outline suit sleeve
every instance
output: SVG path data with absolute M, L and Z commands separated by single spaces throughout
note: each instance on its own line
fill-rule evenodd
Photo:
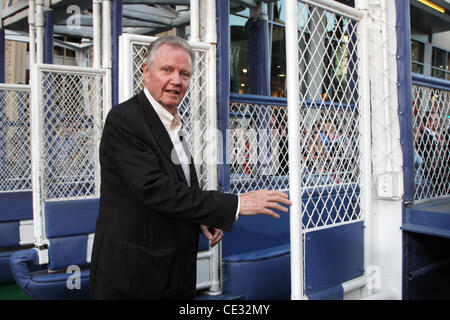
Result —
M 197 224 L 203 224 L 225 230 L 230 231 L 235 220 L 235 216 L 238 205 L 238 196 L 216 191 L 204 191 L 199 188 L 191 187 L 164 171 L 161 162 L 165 158 L 160 155 L 153 136 L 142 137 L 143 133 L 139 129 L 143 126 L 133 125 L 131 121 L 127 120 L 128 116 L 119 117 L 110 113 L 107 118 L 102 138 L 101 153 L 102 170 L 113 172 L 123 181 L 123 188 L 128 188 L 130 195 L 157 214 L 176 219 L 188 220 Z M 102 180 L 102 184 L 108 182 Z

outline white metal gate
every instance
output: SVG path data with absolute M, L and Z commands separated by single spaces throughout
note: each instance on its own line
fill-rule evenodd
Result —
M 364 200 L 370 188 L 363 173 L 370 174 L 370 161 L 367 167 L 367 159 L 362 157 L 363 150 L 368 144 L 362 139 L 370 139 L 370 135 L 362 134 L 365 119 L 370 116 L 367 112 L 366 87 L 364 81 L 365 45 L 361 37 L 363 13 L 359 11 L 332 1 L 311 1 L 286 1 L 286 31 L 288 115 L 287 124 L 289 142 L 298 141 L 289 145 L 289 180 L 290 196 L 293 203 L 291 210 L 291 287 L 293 299 L 304 299 L 305 236 L 307 232 L 356 222 L 364 219 Z M 329 196 L 330 187 L 338 192 L 342 191 L 350 201 L 346 201 L 342 198 Z M 323 199 L 318 202 L 313 201 L 313 192 Z
M 185 97 L 178 108 L 189 148 L 192 154 L 200 185 L 205 190 L 217 190 L 218 180 L 217 174 L 218 154 L 218 138 L 217 134 L 216 87 L 215 65 L 216 55 L 215 47 L 209 44 L 191 41 L 190 44 L 194 50 L 196 56 L 190 85 Z M 120 103 L 140 92 L 143 88 L 142 66 L 147 56 L 148 47 L 155 37 L 127 34 L 123 34 L 120 38 L 120 53 L 119 78 L 123 80 L 120 88 L 119 99 Z M 212 292 L 219 292 L 219 260 L 221 248 L 220 244 L 207 251 L 199 252 L 197 260 L 197 289 L 208 289 Z
M 33 206 L 35 226 L 35 245 L 40 246 L 48 244 L 45 229 L 45 202 L 79 199 L 99 198 L 100 182 L 99 148 L 104 119 L 108 111 L 104 92 L 105 70 L 99 69 L 37 64 L 34 70 L 35 83 L 32 87 L 32 106 L 31 115 L 32 137 L 32 164 Z

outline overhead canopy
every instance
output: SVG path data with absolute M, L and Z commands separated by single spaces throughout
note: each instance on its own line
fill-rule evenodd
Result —
M 123 0 L 122 15 L 122 22 L 123 32 L 137 34 L 154 35 L 171 29 L 175 27 L 183 27 L 189 25 L 190 19 L 190 14 L 189 10 L 190 0 Z M 54 13 L 54 34 L 57 35 L 84 38 L 92 38 L 92 26 L 93 22 L 92 13 L 92 0 L 81 0 L 75 2 L 71 0 L 51 0 L 50 7 Z M 28 0 L 19 0 L 12 4 L 8 4 L 1 12 L 2 24 L 4 29 L 20 32 L 28 33 Z M 230 0 L 230 11 L 239 11 L 245 7 L 256 8 L 258 0 Z M 79 13 L 79 16 L 74 16 Z
M 436 9 L 429 6 L 420 1 L 416 0 L 410 0 L 411 22 L 412 27 L 417 30 L 421 31 L 425 33 L 430 34 L 442 32 L 450 30 L 450 3 L 445 0 L 436 0 L 424 1 L 429 3 L 434 4 L 443 9 L 446 12 L 441 12 Z

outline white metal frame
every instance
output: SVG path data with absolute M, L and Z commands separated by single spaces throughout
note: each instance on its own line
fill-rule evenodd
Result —
M 106 71 L 102 69 L 87 68 L 67 66 L 40 64 L 35 64 L 33 68 L 34 79 L 31 86 L 32 90 L 31 109 L 31 146 L 32 178 L 33 200 L 34 239 L 35 247 L 43 249 L 45 245 L 49 245 L 45 230 L 45 220 L 43 186 L 43 176 L 44 162 L 43 164 L 42 138 L 43 130 L 41 120 L 43 112 L 42 99 L 42 74 L 47 71 L 64 74 L 101 75 L 106 82 Z M 46 250 L 38 250 L 39 256 L 39 263 L 44 264 L 48 263 L 48 258 Z M 96 181 L 100 181 L 98 158 L 96 161 Z M 103 99 L 103 110 L 109 110 L 108 99 Z M 105 96 L 105 86 L 102 89 L 102 95 Z M 98 142 L 100 135 L 96 134 Z
M 290 209 L 291 264 L 291 299 L 295 300 L 306 299 L 304 284 L 304 265 L 305 261 L 304 250 L 304 238 L 305 230 L 303 230 L 302 186 L 301 175 L 301 152 L 298 143 L 289 143 L 289 174 L 290 198 L 293 204 Z M 297 1 L 286 1 L 286 58 L 288 105 L 288 137 L 289 141 L 300 141 L 300 114 L 299 109 L 300 103 L 298 55 L 298 30 Z M 319 7 L 343 16 L 349 17 L 353 20 L 360 21 L 364 19 L 365 13 L 355 9 L 330 0 L 304 0 L 303 2 L 313 7 Z M 362 112 L 364 119 L 359 120 L 366 124 L 370 124 L 370 114 Z M 366 99 L 365 93 L 369 92 L 366 81 L 359 88 Z M 368 193 L 364 192 L 362 197 L 361 204 L 364 212 L 367 199 Z M 371 172 L 366 168 L 367 160 L 362 167 L 362 179 Z M 360 181 L 361 187 L 365 190 L 370 189 L 370 183 L 367 187 L 368 180 Z M 370 137 L 370 126 L 363 129 L 366 131 L 364 137 Z M 363 108 L 368 108 L 367 99 L 363 103 Z M 357 54 L 368 54 L 364 49 Z M 366 141 L 360 143 L 367 147 Z M 364 59 L 360 63 L 364 63 Z

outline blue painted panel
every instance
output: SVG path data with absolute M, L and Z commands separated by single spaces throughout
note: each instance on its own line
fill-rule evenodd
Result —
M 66 269 L 68 266 L 72 265 L 83 266 L 87 265 L 87 245 L 88 235 L 83 235 L 79 236 L 60 238 L 50 239 L 50 242 L 48 251 L 49 257 L 49 269 L 52 270 Z
M 10 268 L 9 262 L 10 258 L 14 251 L 0 251 L 0 282 L 9 282 L 14 281 L 14 279 L 11 273 Z
M 450 238 L 450 199 L 442 199 L 440 200 L 434 200 L 421 204 L 417 204 L 411 207 L 404 208 L 404 215 L 403 219 L 402 230 L 407 231 L 443 237 Z
M 4 223 L 0 223 L 0 248 L 5 248 L 9 247 L 18 246 L 19 244 L 19 222 L 2 222 Z
M 246 299 L 254 300 L 255 299 L 282 299 L 286 300 L 290 298 L 291 289 L 290 286 L 290 253 L 285 245 L 283 248 L 274 248 L 278 253 L 285 252 L 280 255 L 271 255 L 268 250 L 257 256 L 261 256 L 256 260 L 244 261 L 237 262 L 224 259 L 224 294 L 239 295 L 244 295 Z
M 231 233 L 225 233 L 222 242 L 223 257 L 225 256 L 269 248 L 285 244 L 289 244 L 290 238 L 289 213 L 276 212 L 281 215 L 279 220 L 266 215 L 262 215 L 239 217 L 238 221 L 234 223 Z
M 16 192 L 0 193 L 0 221 L 8 221 L 29 220 L 33 219 L 32 198 L 32 191 L 28 192 Z
M 199 238 L 198 251 L 205 251 L 209 250 L 209 240 L 201 233 Z
M 45 202 L 45 214 L 46 234 L 48 238 L 60 237 L 64 236 L 81 234 L 94 233 L 99 209 L 99 199 L 86 199 L 82 200 L 73 200 L 53 202 Z
M 306 286 L 305 291 L 307 295 L 320 292 L 360 276 L 364 275 L 364 234 L 362 221 L 349 224 L 311 232 L 306 234 L 305 257 L 305 275 Z

